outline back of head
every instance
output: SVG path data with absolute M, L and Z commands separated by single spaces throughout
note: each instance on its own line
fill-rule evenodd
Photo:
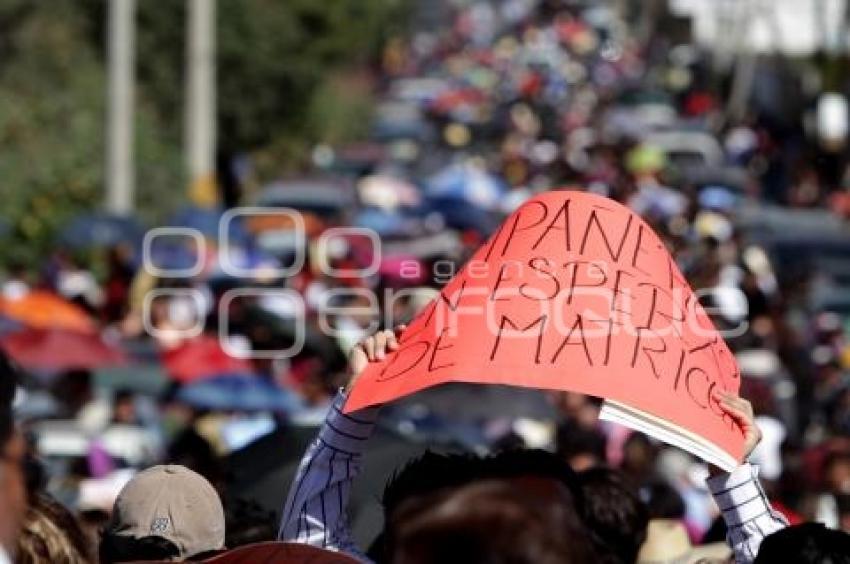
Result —
M 16 561 L 21 564 L 36 564 L 47 562 L 58 564 L 84 564 L 91 561 L 85 535 L 73 515 L 64 507 L 55 500 L 45 494 L 38 494 L 34 498 L 27 512 L 17 546 Z
M 492 478 L 499 479 L 508 479 L 529 476 L 550 478 L 560 482 L 571 492 L 577 505 L 581 506 L 582 498 L 581 490 L 575 473 L 562 459 L 546 451 L 533 449 L 516 449 L 503 451 L 491 456 L 482 458 L 467 454 L 440 454 L 429 451 L 409 463 L 396 474 L 387 486 L 383 498 L 384 511 L 389 515 L 402 502 L 418 496 L 431 494 L 446 488 L 453 488 L 479 480 Z
M 111 521 L 103 533 L 100 552 L 102 562 L 119 562 L 146 558 L 191 557 L 224 549 L 225 521 L 222 505 L 217 492 L 202 476 L 181 465 L 153 466 L 137 474 L 123 489 L 116 500 Z
M 647 508 L 621 473 L 612 469 L 600 467 L 587 470 L 579 474 L 579 479 L 584 495 L 584 520 L 599 557 L 599 562 L 609 564 L 623 564 L 635 562 L 641 546 L 646 539 L 649 516 Z
M 798 564 L 850 564 L 850 535 L 843 532 L 826 528 L 822 523 L 805 523 L 783 529 L 766 537 L 762 543 L 754 564 L 766 564 L 778 562 L 786 562 Z
M 402 508 L 397 512 L 391 525 L 395 538 L 389 553 L 392 564 L 436 564 L 446 562 L 472 562 L 486 564 L 548 564 L 581 563 L 595 561 L 584 529 L 576 514 L 570 507 L 570 501 L 560 500 L 558 495 L 533 495 L 504 479 L 478 481 L 448 492 L 434 494 L 428 502 L 410 512 Z
M 561 484 L 569 494 L 574 509 L 581 515 L 584 510 L 584 497 L 577 475 L 569 465 L 560 457 L 552 453 L 539 449 L 516 449 L 503 451 L 484 459 L 484 478 L 515 479 L 530 477 L 549 479 Z
M 429 495 L 444 489 L 464 485 L 479 477 L 482 472 L 482 459 L 468 454 L 442 454 L 427 450 L 423 455 L 410 461 L 395 474 L 386 486 L 382 500 L 385 514 L 389 517 L 402 503 L 417 497 Z
M 373 556 L 380 558 L 394 552 L 394 546 L 397 537 L 395 529 L 396 515 L 402 513 L 408 519 L 419 512 L 425 512 L 429 510 L 436 496 L 447 495 L 466 486 L 488 480 L 510 483 L 514 490 L 533 497 L 540 492 L 558 491 L 558 501 L 577 523 L 583 510 L 583 501 L 580 487 L 574 472 L 561 458 L 541 450 L 509 450 L 484 458 L 463 454 L 446 455 L 429 452 L 405 466 L 388 485 L 383 500 L 387 528 L 370 551 Z

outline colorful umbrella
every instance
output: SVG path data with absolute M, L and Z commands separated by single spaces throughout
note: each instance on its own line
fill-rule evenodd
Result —
M 125 363 L 126 357 L 123 351 L 118 347 L 105 341 L 97 333 L 84 333 L 62 329 L 31 328 L 0 337 L 0 346 L 19 364 L 26 369 L 38 372 L 59 372 L 76 369 L 92 370 Z
M 393 211 L 388 211 L 377 208 L 366 208 L 356 215 L 353 221 L 354 226 L 361 227 L 372 230 L 383 238 L 393 237 L 397 238 L 410 237 L 414 236 L 421 227 L 421 222 L 418 218 L 411 215 L 403 214 Z
M 20 298 L 15 299 L 0 297 L 0 313 L 6 317 L 19 321 L 30 327 L 48 329 L 62 329 L 87 333 L 94 333 L 96 329 L 95 323 L 82 308 L 65 300 L 57 295 L 46 291 L 32 291 Z
M 79 249 L 114 246 L 123 243 L 137 244 L 141 242 L 144 236 L 145 229 L 135 218 L 101 213 L 94 213 L 77 216 L 62 230 L 58 241 L 61 245 Z
M 250 374 L 225 374 L 203 379 L 186 385 L 177 392 L 176 400 L 198 408 L 225 411 L 265 411 L 292 412 L 301 406 L 300 401 L 292 393 L 282 389 L 266 379 Z
M 507 190 L 507 185 L 502 179 L 473 164 L 467 163 L 465 164 L 454 164 L 442 170 L 428 180 L 425 187 L 427 195 L 432 198 L 460 200 L 482 209 L 492 210 L 497 208 Z
M 224 214 L 224 210 L 220 208 L 207 208 L 191 206 L 181 209 L 171 216 L 167 225 L 194 229 L 210 239 L 218 240 L 223 223 L 222 218 Z M 243 242 L 247 237 L 239 215 L 229 221 L 225 227 L 230 241 Z
M 163 351 L 161 357 L 167 373 L 173 380 L 183 383 L 187 383 L 200 379 L 220 374 L 239 373 L 253 373 L 253 367 L 248 360 L 232 357 L 225 352 L 216 336 L 203 335 L 197 338 L 187 341 L 177 347 Z

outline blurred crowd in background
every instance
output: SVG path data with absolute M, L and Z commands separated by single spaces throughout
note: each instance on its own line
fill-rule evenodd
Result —
M 813 519 L 850 532 L 850 164 L 843 134 L 817 125 L 822 87 L 806 77 L 814 72 L 779 56 L 760 59 L 742 108 L 729 106 L 739 73 L 719 71 L 711 52 L 659 26 L 643 29 L 640 10 L 631 4 L 508 0 L 501 2 L 422 2 L 415 5 L 408 34 L 387 39 L 376 81 L 378 97 L 368 137 L 352 144 L 317 144 L 302 174 L 277 181 L 238 202 L 251 210 L 234 214 L 220 207 L 185 207 L 162 226 L 184 228 L 152 236 L 141 220 L 91 212 L 68 221 L 40 271 L 5 263 L 0 302 L 0 345 L 27 375 L 16 408 L 32 449 L 43 463 L 43 487 L 82 518 L 90 535 L 104 522 L 120 489 L 137 470 L 158 462 L 182 463 L 208 478 L 222 495 L 228 520 L 228 546 L 275 538 L 278 513 L 299 459 L 343 380 L 348 349 L 376 328 L 409 321 L 510 212 L 535 193 L 563 187 L 599 193 L 629 205 L 655 228 L 702 299 L 719 328 L 727 329 L 743 375 L 742 395 L 752 401 L 764 438 L 754 457 L 773 503 L 792 523 Z M 691 456 L 621 427 L 597 421 L 600 400 L 575 394 L 454 385 L 420 393 L 385 408 L 354 503 L 354 533 L 365 544 L 380 528 L 374 501 L 394 466 L 428 446 L 484 453 L 515 445 L 555 450 L 577 470 L 608 464 L 621 469 L 640 492 L 653 517 L 681 519 L 694 543 L 723 539 L 722 521 L 705 487 L 706 466 Z M 256 211 L 282 207 L 298 210 L 306 238 L 299 237 L 293 216 Z M 332 227 L 362 227 L 380 235 L 380 250 L 363 231 L 343 230 L 322 239 Z M 274 355 L 300 343 L 297 355 Z

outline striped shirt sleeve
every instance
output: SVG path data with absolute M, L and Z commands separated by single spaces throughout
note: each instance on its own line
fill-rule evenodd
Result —
M 759 480 L 757 467 L 744 463 L 731 473 L 712 477 L 707 480 L 707 485 L 721 511 L 727 527 L 727 540 L 734 554 L 736 564 L 748 564 L 753 562 L 765 537 L 788 526 L 786 519 L 780 514 L 772 509 Z
M 335 399 L 317 437 L 310 445 L 302 460 L 284 506 L 279 534 L 280 540 L 307 544 L 322 548 L 346 553 L 364 562 L 369 561 L 354 543 L 350 536 L 347 509 L 352 481 L 360 472 L 364 448 L 373 431 L 379 408 L 368 408 L 347 415 L 341 411 L 347 397 L 341 391 Z

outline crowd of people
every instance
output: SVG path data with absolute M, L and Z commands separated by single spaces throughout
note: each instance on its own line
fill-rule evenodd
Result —
M 183 230 L 149 238 L 135 221 L 93 216 L 71 224 L 39 272 L 5 264 L 0 309 L 0 345 L 11 361 L 2 367 L 0 547 L 21 562 L 79 562 L 220 557 L 229 549 L 280 539 L 360 561 L 399 562 L 720 562 L 843 562 L 849 559 L 850 483 L 850 247 L 847 206 L 850 170 L 843 145 L 823 142 L 805 127 L 800 111 L 812 104 L 803 87 L 754 93 L 745 116 L 730 116 L 724 102 L 728 86 L 708 51 L 656 32 L 647 33 L 614 4 L 525 0 L 417 3 L 408 36 L 388 40 L 376 82 L 380 95 L 369 140 L 345 147 L 317 146 L 304 178 L 282 181 L 237 203 L 296 209 L 299 217 L 189 207 L 167 223 Z M 395 335 L 377 330 L 410 321 L 511 212 L 537 192 L 568 186 L 611 197 L 640 214 L 661 237 L 735 353 L 742 375 L 741 397 L 720 402 L 750 432 L 747 462 L 729 475 L 626 427 L 598 421 L 601 399 L 568 392 L 534 393 L 546 409 L 521 414 L 490 403 L 461 414 L 478 397 L 464 388 L 343 416 L 344 387 L 379 353 L 395 346 Z M 386 474 L 369 473 L 369 440 L 376 428 L 409 445 L 439 447 Z M 239 479 L 246 464 L 264 468 L 278 455 L 290 468 L 260 495 Z M 367 517 L 352 492 L 358 475 L 382 501 L 382 518 Z M 284 437 L 252 459 L 239 456 L 271 437 Z M 781 81 L 782 65 L 767 65 L 759 72 Z M 801 100 L 792 120 L 791 91 Z

